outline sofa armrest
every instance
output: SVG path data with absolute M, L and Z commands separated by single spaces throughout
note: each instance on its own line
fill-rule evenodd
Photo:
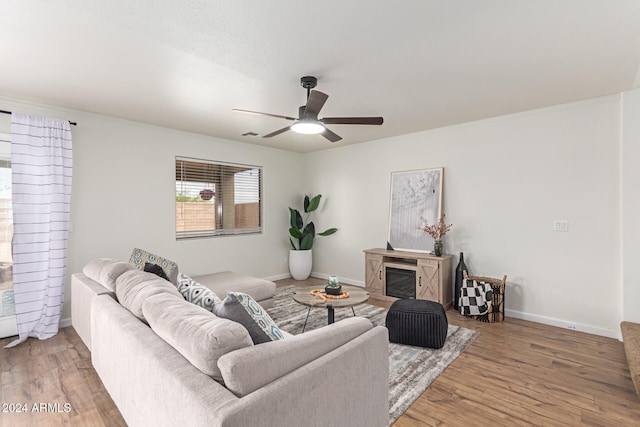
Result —
M 174 427 L 221 427 L 220 409 L 231 405 L 239 399 L 213 379 L 196 368 L 178 352 L 126 309 L 109 296 L 100 295 L 92 299 L 92 331 L 94 352 L 90 355 L 93 366 L 109 394 L 128 425 L 132 427 Z
M 369 330 L 373 327 L 369 320 L 361 317 L 352 317 L 310 332 L 281 340 L 264 343 L 230 352 L 220 357 L 218 364 L 226 387 L 240 398 L 335 349 Z
M 256 419 L 261 426 L 296 427 L 301 425 L 320 426 L 378 427 L 388 426 L 389 406 L 389 363 L 388 332 L 385 327 L 376 326 L 339 347 L 293 371 L 231 404 L 220 409 L 219 413 L 223 427 L 237 427 L 256 425 Z
M 93 298 L 97 295 L 107 294 L 115 298 L 115 294 L 103 286 L 88 277 L 83 273 L 74 273 L 71 278 L 71 305 L 72 325 L 87 347 L 91 352 L 91 306 Z

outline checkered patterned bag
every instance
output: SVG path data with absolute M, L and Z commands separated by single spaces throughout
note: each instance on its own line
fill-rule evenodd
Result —
M 488 313 L 491 307 L 493 292 L 490 283 L 465 278 L 462 284 L 460 297 L 459 301 L 460 313 L 467 316 L 472 315 L 482 315 Z

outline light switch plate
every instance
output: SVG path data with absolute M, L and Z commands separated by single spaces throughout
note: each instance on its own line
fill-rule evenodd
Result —
M 568 232 L 568 220 L 555 220 L 554 219 L 552 231 L 564 232 Z

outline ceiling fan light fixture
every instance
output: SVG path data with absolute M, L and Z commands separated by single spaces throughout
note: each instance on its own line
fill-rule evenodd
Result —
M 291 126 L 291 130 L 297 133 L 304 134 L 319 134 L 325 131 L 324 125 L 318 121 L 312 120 L 299 120 Z

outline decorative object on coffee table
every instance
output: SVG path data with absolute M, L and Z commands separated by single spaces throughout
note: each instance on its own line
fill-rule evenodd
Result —
M 442 213 L 439 219 L 437 224 L 430 224 L 428 219 L 421 216 L 420 218 L 423 223 L 421 229 L 434 239 L 434 247 L 433 251 L 435 255 L 439 257 L 442 256 L 443 245 L 442 244 L 442 239 L 450 230 L 453 224 L 446 224 L 444 220 L 446 215 Z
M 354 306 L 365 303 L 369 298 L 369 293 L 363 288 L 349 285 L 345 285 L 341 291 L 340 295 L 328 295 L 321 289 L 313 289 L 313 287 L 296 288 L 293 296 L 293 300 L 298 303 L 309 307 L 303 328 L 304 331 L 312 307 L 326 308 L 327 312 L 328 324 L 334 323 L 335 317 L 335 308 L 350 307 L 354 316 L 355 316 Z
M 311 198 L 306 194 L 303 201 L 304 216 L 296 209 L 289 207 L 290 215 L 290 226 L 289 231 L 291 248 L 289 256 L 289 265 L 291 276 L 296 280 L 304 280 L 308 278 L 312 270 L 312 249 L 315 236 L 327 236 L 335 233 L 338 228 L 330 228 L 320 233 L 316 233 L 314 223 L 309 220 L 311 213 L 315 211 L 319 206 L 322 195 L 319 194 Z
M 329 278 L 327 286 L 325 287 L 325 291 L 327 295 L 340 295 L 342 287 L 339 283 L 337 277 L 333 275 L 329 277 Z
M 389 342 L 438 349 L 443 347 L 447 336 L 448 322 L 444 308 L 441 304 L 433 301 L 421 300 L 402 299 L 394 302 L 389 309 L 386 318 L 386 325 L 389 331 Z

